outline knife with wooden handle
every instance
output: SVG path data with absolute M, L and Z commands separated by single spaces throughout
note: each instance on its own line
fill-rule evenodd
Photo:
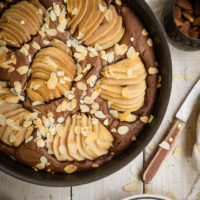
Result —
M 145 170 L 143 174 L 143 180 L 145 183 L 149 183 L 154 177 L 158 171 L 161 165 L 173 147 L 177 139 L 184 128 L 188 120 L 190 115 L 192 112 L 193 106 L 195 102 L 198 98 L 200 94 L 200 79 L 199 79 L 181 106 L 176 114 L 176 116 L 172 123 L 172 125 L 169 130 L 166 137 L 165 138 L 160 144 L 158 149 L 153 158 L 148 165 Z

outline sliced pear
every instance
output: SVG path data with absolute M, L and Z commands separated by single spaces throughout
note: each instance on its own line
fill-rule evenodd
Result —
M 34 102 L 39 102 L 43 104 L 44 104 L 44 101 L 42 97 L 36 92 L 35 91 L 28 88 L 26 88 L 26 91 L 29 98 Z
M 75 33 L 77 27 L 79 23 L 82 19 L 84 16 L 86 12 L 87 6 L 89 0 L 81 0 L 79 4 L 80 6 L 80 8 L 78 14 L 76 15 L 75 16 L 70 22 L 71 22 L 71 33 L 74 34 L 74 31 Z
M 110 48 L 116 44 L 121 40 L 123 36 L 125 31 L 124 28 L 122 28 L 113 39 L 106 43 L 100 45 L 102 49 L 106 49 Z M 98 43 L 99 42 L 95 43 L 98 44 Z
M 6 126 L 6 127 L 1 137 L 1 141 L 6 144 L 9 145 L 11 145 L 10 142 L 9 138 L 10 136 L 13 132 L 12 128 L 10 126 Z
M 41 72 L 32 72 L 31 78 L 34 79 L 39 79 L 43 80 L 48 81 L 50 77 L 50 74 Z
M 74 158 L 76 160 L 80 161 L 84 160 L 84 157 L 83 157 L 79 154 L 77 150 L 78 150 L 77 143 L 76 144 L 75 134 L 74 130 L 76 125 L 76 115 L 74 115 L 74 117 L 72 119 L 72 123 L 69 129 L 69 132 L 67 140 L 67 145 L 70 156 Z
M 117 14 L 115 7 L 112 5 L 111 4 L 110 9 L 112 13 L 112 19 L 109 21 L 105 20 L 105 22 L 100 25 L 95 31 L 85 42 L 86 45 L 92 45 L 97 41 L 105 37 L 107 37 L 107 33 L 108 35 L 110 31 L 111 32 L 117 22 L 118 17 Z
M 11 144 L 15 147 L 16 147 L 20 146 L 25 139 L 26 128 L 25 130 L 25 128 L 21 128 L 19 131 L 14 134 L 15 136 L 15 141 Z
M 4 113 L 4 115 L 6 118 L 10 118 L 11 117 L 19 114 L 25 111 L 24 108 L 17 108 L 19 109 L 15 109 L 11 111 Z
M 3 113 L 9 112 L 16 109 L 21 108 L 21 105 L 19 104 L 12 104 L 4 102 L 4 103 L 0 105 L 0 113 L 5 114 Z
M 98 4 L 98 0 L 89 0 L 91 1 L 87 4 L 87 8 L 84 16 L 79 24 L 79 34 L 84 32 L 84 31 L 86 27 L 89 23 L 91 19 L 95 19 L 91 17 L 97 17 L 99 16 L 95 16 L 95 10 L 96 12 L 95 8 L 97 4 L 96 5 L 96 1 Z

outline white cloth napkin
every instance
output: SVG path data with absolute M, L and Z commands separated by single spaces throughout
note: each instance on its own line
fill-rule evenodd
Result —
M 192 189 L 192 193 L 188 196 L 187 200 L 199 200 L 199 198 L 197 196 L 198 193 L 200 193 L 200 113 L 197 121 L 197 139 L 195 144 L 193 148 L 192 163 L 192 165 L 194 168 L 199 174 L 197 178 L 196 182 Z

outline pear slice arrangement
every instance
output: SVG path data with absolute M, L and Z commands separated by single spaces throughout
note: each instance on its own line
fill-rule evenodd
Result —
M 53 47 L 49 47 L 43 49 L 39 51 L 33 60 L 31 67 L 31 77 L 27 84 L 26 91 L 28 96 L 31 100 L 37 104 L 43 104 L 52 100 L 58 98 L 62 97 L 67 91 L 71 89 L 71 85 L 74 78 L 76 74 L 76 66 L 72 58 L 66 52 L 63 48 Z
M 39 8 L 43 6 L 37 7 L 35 6 L 40 4 L 39 3 L 35 4 L 35 5 L 26 1 L 22 1 L 18 3 L 13 5 L 8 9 L 6 10 L 5 11 L 1 17 L 0 24 L 0 39 L 4 40 L 7 44 L 9 46 L 15 47 L 19 48 L 22 44 L 27 42 L 31 40 L 31 36 L 35 35 L 39 30 L 41 26 L 43 23 L 43 15 L 39 12 Z
M 25 116 L 29 116 L 29 112 L 26 109 L 22 108 L 22 105 L 18 103 L 19 99 L 19 97 L 15 95 L 11 94 L 7 84 L 7 82 L 0 81 L 0 140 L 4 143 L 10 146 L 17 147 L 21 145 L 24 141 L 25 140 L 30 137 L 34 129 L 34 126 L 33 126 L 31 121 L 27 120 L 25 120 Z
M 112 143 L 114 139 L 111 133 L 107 129 L 107 128 L 102 125 L 96 117 L 87 116 L 83 113 L 78 113 L 72 116 L 67 117 L 63 125 L 59 124 L 56 129 L 57 131 L 54 137 L 52 142 L 48 144 L 48 147 L 59 161 L 67 161 L 65 160 L 71 161 L 75 160 L 78 161 L 82 161 L 86 159 L 93 160 L 99 157 L 107 154 L 109 150 L 112 146 Z
M 146 83 L 145 79 L 147 75 L 144 65 L 140 58 L 137 54 L 133 53 L 131 56 L 116 63 L 108 66 L 103 69 L 101 74 L 103 76 L 100 81 L 101 88 L 102 90 L 100 96 L 104 99 L 110 102 L 111 105 L 110 108 L 122 112 L 132 112 L 136 111 L 143 106 L 145 97 Z
M 68 8 L 68 13 L 70 20 L 67 26 L 76 37 L 87 46 L 92 46 L 99 45 L 103 49 L 107 49 L 113 46 L 120 41 L 124 34 L 124 30 L 122 21 L 122 17 L 118 14 L 114 6 L 110 4 L 110 8 L 108 10 L 105 0 L 91 0 L 91 2 L 88 0 L 69 0 L 67 10 Z

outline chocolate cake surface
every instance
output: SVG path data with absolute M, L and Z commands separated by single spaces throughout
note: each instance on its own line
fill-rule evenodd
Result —
M 1 17 L 0 24 L 0 150 L 17 161 L 32 167 L 35 171 L 42 170 L 52 173 L 58 172 L 63 173 L 71 173 L 84 171 L 99 167 L 121 153 L 135 141 L 145 125 L 151 121 L 151 114 L 156 96 L 157 87 L 159 87 L 158 78 L 158 65 L 153 47 L 153 43 L 147 31 L 140 20 L 128 6 L 120 1 L 88 0 L 55 0 L 33 0 L 29 1 L 16 1 L 0 4 Z

